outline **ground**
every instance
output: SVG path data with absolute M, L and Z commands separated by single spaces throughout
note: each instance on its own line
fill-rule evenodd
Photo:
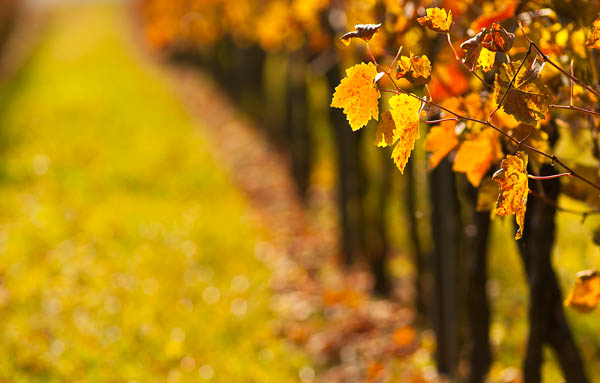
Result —
M 0 318 L 0 377 L 15 381 L 136 381 L 297 382 L 300 370 L 309 379 L 312 371 L 307 359 L 291 343 L 276 336 L 278 322 L 270 308 L 269 270 L 254 256 L 266 234 L 232 181 L 210 154 L 197 126 L 159 76 L 131 46 L 131 33 L 122 7 L 96 5 L 64 7 L 54 13 L 33 56 L 16 78 L 2 88 L 0 129 L 3 143 L 0 165 Z

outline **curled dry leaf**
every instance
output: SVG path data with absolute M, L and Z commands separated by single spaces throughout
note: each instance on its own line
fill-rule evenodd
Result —
M 498 52 L 508 52 L 511 48 L 514 42 L 515 34 L 509 32 L 505 29 L 498 23 L 494 22 L 491 27 L 485 29 L 486 33 L 485 33 L 482 41 L 482 45 L 487 49 L 491 51 Z
M 426 11 L 426 16 L 421 17 L 416 20 L 423 26 L 434 31 L 441 33 L 448 33 L 452 25 L 452 12 L 446 10 L 442 8 L 427 8 Z
M 416 56 L 411 53 L 409 57 L 402 55 L 398 61 L 398 68 L 396 76 L 397 79 L 404 78 L 414 85 L 425 85 L 431 78 L 431 63 L 429 59 L 426 55 L 420 56 Z
M 499 186 L 499 193 L 496 205 L 496 213 L 501 216 L 515 214 L 516 220 L 519 227 L 514 239 L 520 239 L 523 233 L 524 223 L 528 194 L 529 193 L 527 168 L 528 156 L 523 152 L 518 152 L 517 155 L 507 155 L 505 159 L 501 161 L 501 168 L 493 176 L 493 180 L 497 182 Z
M 341 41 L 346 45 L 349 45 L 352 38 L 360 38 L 366 41 L 369 41 L 377 31 L 378 31 L 382 24 L 358 24 L 354 26 L 355 31 L 351 31 L 346 33 L 340 37 Z
M 392 158 L 402 174 L 406 164 L 414 147 L 415 142 L 419 137 L 419 112 L 421 105 L 421 101 L 406 94 L 399 94 L 392 97 L 389 101 L 390 109 L 395 125 L 393 141 L 400 140 L 392 152 Z
M 360 63 L 346 70 L 347 77 L 343 79 L 340 84 L 336 87 L 330 107 L 343 108 L 353 132 L 366 125 L 371 118 L 378 120 L 379 111 L 378 106 L 378 101 L 380 94 L 374 83 L 377 73 L 376 66 L 372 63 Z
M 505 63 L 496 78 L 494 90 L 494 99 L 497 104 L 501 103 L 503 97 L 502 108 L 506 113 L 514 116 L 517 120 L 525 123 L 534 124 L 538 120 L 543 120 L 549 109 L 549 105 L 553 98 L 551 91 L 542 81 L 540 74 L 544 63 L 535 58 L 532 63 L 529 59 L 523 66 L 516 77 L 509 90 L 508 86 L 515 75 L 522 61 L 509 63 Z
M 573 308 L 581 312 L 591 312 L 597 305 L 600 300 L 600 274 L 594 270 L 587 270 L 577 273 L 575 283 L 564 303 L 565 305 Z
M 586 41 L 586 46 L 590 48 L 600 49 L 600 17 L 593 21 L 591 32 Z
M 491 27 L 483 29 L 473 37 L 467 40 L 461 44 L 461 48 L 466 52 L 462 60 L 469 69 L 474 70 L 480 68 L 487 72 L 492 69 L 495 59 L 495 52 L 508 52 L 512 46 L 515 36 L 514 34 L 507 31 L 498 23 L 493 23 Z

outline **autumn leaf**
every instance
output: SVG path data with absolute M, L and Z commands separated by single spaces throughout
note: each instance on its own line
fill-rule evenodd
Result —
M 427 8 L 426 11 L 426 16 L 421 17 L 416 20 L 423 26 L 434 31 L 442 33 L 447 33 L 450 29 L 452 25 L 452 12 L 446 10 L 442 8 Z
M 492 69 L 495 62 L 496 53 L 482 46 L 476 65 L 474 69 L 481 68 L 483 71 L 488 72 Z
M 498 23 L 493 23 L 491 27 L 483 29 L 473 37 L 467 40 L 461 44 L 461 48 L 466 52 L 462 60 L 469 69 L 473 70 L 480 68 L 487 72 L 492 69 L 495 59 L 495 52 L 508 52 L 512 46 L 515 36 L 514 34 L 507 31 Z
M 377 75 L 377 71 L 374 63 L 360 63 L 346 70 L 347 77 L 343 79 L 340 84 L 336 87 L 330 107 L 343 108 L 353 132 L 366 125 L 371 118 L 378 120 L 379 109 L 378 108 L 378 100 L 380 96 L 380 92 L 375 86 L 374 81 Z
M 498 23 L 494 22 L 489 28 L 486 28 L 484 36 L 482 42 L 483 47 L 491 51 L 498 52 L 508 52 L 511 48 L 513 44 L 515 36 L 513 33 L 509 32 L 505 29 Z
M 473 186 L 478 187 L 482 179 L 493 163 L 499 159 L 502 154 L 497 132 L 490 128 L 484 130 L 478 134 L 475 134 L 461 144 L 458 150 L 454 161 L 453 170 L 457 172 L 462 172 L 466 173 L 467 178 Z
M 406 94 L 398 94 L 389 99 L 390 110 L 395 124 L 394 136 L 393 141 L 400 140 L 392 152 L 392 158 L 402 174 L 409 157 L 414 147 L 415 142 L 419 137 L 419 110 L 421 106 L 421 101 Z
M 381 119 L 379 122 L 376 133 L 376 139 L 375 144 L 379 147 L 384 147 L 393 145 L 394 141 L 394 136 L 395 124 L 392 115 L 390 111 L 386 111 L 381 114 Z
M 397 79 L 404 78 L 414 85 L 425 85 L 431 78 L 431 63 L 429 59 L 426 55 L 420 56 L 416 56 L 411 53 L 410 57 L 402 56 L 398 61 L 398 70 L 396 76 Z
M 507 113 L 513 115 L 517 120 L 534 125 L 537 120 L 543 120 L 549 109 L 549 105 L 553 97 L 549 88 L 543 84 L 540 74 L 543 67 L 543 62 L 539 61 L 535 58 L 533 62 L 527 61 L 523 66 L 516 77 L 514 82 L 509 90 L 508 86 L 521 64 L 521 61 L 503 64 L 502 68 L 496 76 L 496 80 L 494 90 L 494 99 L 497 104 L 501 103 L 504 93 L 507 92 L 502 105 L 502 109 Z
M 457 146 L 459 142 L 455 132 L 455 128 L 456 122 L 450 121 L 445 121 L 441 123 L 441 125 L 432 127 L 426 136 L 424 146 L 427 151 L 431 153 L 429 157 L 429 165 L 431 169 L 435 168 L 444 157 Z
M 600 49 L 600 17 L 593 21 L 591 32 L 586 41 L 586 46 L 590 48 Z
M 469 86 L 468 80 L 463 73 L 461 69 L 462 66 L 454 59 L 452 61 L 444 63 L 444 65 L 436 65 L 433 69 L 433 74 L 431 82 L 428 85 L 429 90 L 432 95 L 434 100 L 440 101 L 453 96 L 458 96 L 464 93 L 468 90 Z
M 600 274 L 596 271 L 588 270 L 577 273 L 576 278 L 576 282 L 565 301 L 564 304 L 577 310 L 584 313 L 593 311 L 600 300 Z
M 381 26 L 381 24 L 358 24 L 354 26 L 355 31 L 351 31 L 346 33 L 340 37 L 341 41 L 346 45 L 349 45 L 352 38 L 360 38 L 368 42 L 378 30 Z
M 529 193 L 527 168 L 528 156 L 523 152 L 518 152 L 517 155 L 507 155 L 505 159 L 501 161 L 501 168 L 493 176 L 493 180 L 497 182 L 499 186 L 499 193 L 496 205 L 496 213 L 501 216 L 515 214 L 516 220 L 519 227 L 514 239 L 520 239 L 523 233 L 524 223 L 528 194 Z
M 482 43 L 484 36 L 485 30 L 483 30 L 471 38 L 463 42 L 459 47 L 464 50 L 465 54 L 462 59 L 463 63 L 472 71 L 476 69 L 476 66 L 483 47 Z

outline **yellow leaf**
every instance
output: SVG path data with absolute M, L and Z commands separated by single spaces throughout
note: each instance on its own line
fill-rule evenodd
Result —
M 492 177 L 499 184 L 499 193 L 496 205 L 496 213 L 501 216 L 515 214 L 516 220 L 519 227 L 514 239 L 520 239 L 523 233 L 524 223 L 528 194 L 528 179 L 527 168 L 528 156 L 523 152 L 518 152 L 517 155 L 507 155 L 505 159 L 501 161 L 501 168 Z
M 477 62 L 476 68 L 481 68 L 483 71 L 488 72 L 492 69 L 495 61 L 496 53 L 484 47 L 482 47 Z
M 394 136 L 393 141 L 400 140 L 393 151 L 392 156 L 395 163 L 402 173 L 413 149 L 415 142 L 419 137 L 419 110 L 421 106 L 421 101 L 406 94 L 398 94 L 389 99 L 390 110 L 395 124 Z
M 400 57 L 398 64 L 398 70 L 396 76 L 397 79 L 404 78 L 415 85 L 422 85 L 427 83 L 431 78 L 431 64 L 429 59 L 426 55 L 420 56 L 416 56 L 411 53 L 410 58 L 405 56 Z
M 453 167 L 453 171 L 466 173 L 467 178 L 473 186 L 478 187 L 482 179 L 491 166 L 501 155 L 501 149 L 498 137 L 497 132 L 490 128 L 488 128 L 464 141 L 459 148 L 456 155 Z
M 455 132 L 455 126 L 456 122 L 452 121 L 445 121 L 440 124 L 442 125 L 432 127 L 426 137 L 424 146 L 427 151 L 431 153 L 429 160 L 429 165 L 431 169 L 435 168 L 446 155 L 457 146 L 459 142 Z
M 394 136 L 395 124 L 392 115 L 390 111 L 386 111 L 381 114 L 381 119 L 378 125 L 376 133 L 376 146 L 381 147 L 391 146 L 394 142 Z
M 577 273 L 575 284 L 569 294 L 564 303 L 567 306 L 572 307 L 581 312 L 591 312 L 597 305 L 600 300 L 600 275 L 595 271 L 588 270 Z
M 450 29 L 452 25 L 452 12 L 446 10 L 442 8 L 427 8 L 426 11 L 426 16 L 418 18 L 417 21 L 423 26 L 437 32 L 443 33 L 447 33 Z
M 347 77 L 343 79 L 340 84 L 336 87 L 330 107 L 343 108 L 353 132 L 366 125 L 371 118 L 378 120 L 379 109 L 378 108 L 378 101 L 380 94 L 374 83 L 377 72 L 375 65 L 372 63 L 360 63 L 346 70 Z
M 511 88 L 507 90 L 508 86 L 521 64 L 521 61 L 503 64 L 502 70 L 497 75 L 494 90 L 494 98 L 496 103 L 499 104 L 505 92 L 507 93 L 501 106 L 505 112 L 512 115 L 518 120 L 525 123 L 534 124 L 538 120 L 543 120 L 549 108 L 549 105 L 553 97 L 549 88 L 543 84 L 540 74 L 543 67 L 543 63 L 534 58 L 533 62 L 527 61 L 520 70 Z
M 600 17 L 595 20 L 594 21 L 592 25 L 592 30 L 586 41 L 586 46 L 591 48 L 600 49 Z

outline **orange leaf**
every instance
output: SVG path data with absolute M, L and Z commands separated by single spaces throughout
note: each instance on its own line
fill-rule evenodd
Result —
M 396 76 L 397 79 L 404 78 L 415 85 L 425 85 L 431 78 L 431 64 L 429 59 L 426 55 L 420 56 L 416 56 L 411 53 L 410 58 L 405 56 L 400 57 L 398 64 L 398 70 Z
M 519 239 L 522 237 L 528 194 L 528 179 L 527 168 L 528 156 L 523 152 L 518 152 L 517 155 L 507 155 L 505 159 L 501 161 L 501 168 L 493 175 L 493 179 L 499 184 L 499 193 L 496 205 L 496 213 L 501 216 L 515 214 L 517 223 L 519 227 L 514 239 Z
M 366 125 L 371 118 L 378 120 L 379 109 L 378 108 L 378 101 L 380 94 L 374 83 L 377 73 L 376 66 L 372 63 L 360 63 L 346 70 L 347 77 L 343 79 L 340 84 L 336 87 L 330 107 L 343 108 L 353 132 Z
M 463 142 L 457 151 L 453 167 L 453 171 L 466 173 L 467 178 L 473 186 L 478 187 L 482 179 L 491 166 L 501 155 L 501 149 L 497 132 L 489 128 Z
M 491 25 L 495 22 L 499 22 L 505 20 L 514 16 L 517 6 L 517 0 L 509 0 L 505 2 L 505 7 L 500 11 L 483 14 L 473 21 L 470 27 L 470 29 L 474 31 L 481 30 L 482 28 L 486 28 Z
M 414 345 L 417 338 L 417 333 L 412 327 L 407 325 L 408 326 L 403 326 L 396 329 L 393 334 L 393 340 L 395 345 L 402 348 L 406 348 Z
M 446 10 L 442 8 L 427 8 L 426 11 L 426 16 L 418 18 L 417 21 L 423 26 L 434 31 L 442 33 L 447 33 L 450 29 L 452 25 L 452 12 Z
M 354 26 L 355 30 L 347 33 L 340 37 L 341 41 L 346 45 L 349 45 L 352 38 L 360 38 L 368 42 L 378 30 L 381 26 L 381 24 L 358 24 Z
M 402 174 L 406 164 L 414 147 L 415 142 L 419 137 L 419 112 L 421 105 L 421 101 L 406 94 L 398 94 L 389 99 L 390 110 L 395 124 L 394 136 L 393 141 L 400 140 L 392 152 L 392 157 L 398 168 L 399 168 Z
M 564 303 L 567 306 L 572 307 L 581 312 L 591 312 L 597 305 L 600 300 L 600 274 L 596 271 L 589 270 L 577 273 L 575 284 L 569 294 Z
M 591 32 L 586 41 L 586 46 L 590 48 L 600 49 L 600 17 L 593 21 Z
M 426 137 L 424 145 L 426 150 L 431 153 L 429 160 L 429 165 L 431 169 L 435 168 L 446 155 L 457 146 L 459 142 L 455 132 L 455 126 L 456 122 L 450 121 L 445 121 L 440 124 L 442 125 L 432 127 Z
M 489 50 L 496 52 L 508 52 L 511 48 L 513 44 L 515 36 L 513 33 L 509 32 L 505 29 L 498 23 L 494 22 L 490 28 L 486 28 L 486 33 L 482 41 L 482 45 Z

